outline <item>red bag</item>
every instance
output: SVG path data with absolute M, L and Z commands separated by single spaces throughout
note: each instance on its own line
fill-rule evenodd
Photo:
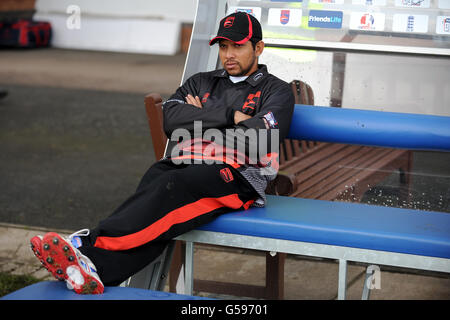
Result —
M 32 48 L 39 47 L 45 47 L 50 45 L 52 33 L 51 24 L 48 22 L 40 22 L 28 20 L 21 20 L 11 23 L 0 23 L 0 46 Z

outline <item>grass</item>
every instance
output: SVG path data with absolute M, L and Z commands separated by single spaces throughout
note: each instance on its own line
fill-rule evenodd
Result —
M 14 275 L 4 272 L 0 272 L 0 297 L 4 296 L 10 293 L 30 285 L 41 281 L 41 280 L 29 275 Z

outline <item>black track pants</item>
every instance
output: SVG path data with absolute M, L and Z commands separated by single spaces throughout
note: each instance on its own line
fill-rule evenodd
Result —
M 117 285 L 143 268 L 160 255 L 170 240 L 179 235 L 211 221 L 219 215 L 234 210 L 247 209 L 257 197 L 257 193 L 251 186 L 235 169 L 225 164 L 188 164 L 175 165 L 167 159 L 156 163 L 146 172 L 139 185 L 135 194 L 128 199 L 107 218 L 99 223 L 97 227 L 93 229 L 88 237 L 82 237 L 83 246 L 78 249 L 91 259 L 97 268 L 100 277 L 105 285 Z

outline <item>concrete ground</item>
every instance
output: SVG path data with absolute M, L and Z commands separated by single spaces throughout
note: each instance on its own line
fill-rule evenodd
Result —
M 167 97 L 179 84 L 183 70 L 185 55 L 178 55 L 173 57 L 50 49 L 34 50 L 0 50 L 0 87 L 8 89 L 8 96 L 0 101 L 0 271 L 22 274 L 30 274 L 43 279 L 50 279 L 29 248 L 28 239 L 35 235 L 51 230 L 62 230 L 68 233 L 86 227 L 92 227 L 106 216 L 133 192 L 146 168 L 155 161 L 143 104 L 144 94 L 156 91 Z M 195 278 L 217 280 L 226 279 L 237 283 L 264 284 L 264 255 L 237 250 L 220 251 L 198 246 L 195 257 Z M 285 299 L 336 299 L 338 266 L 335 261 L 311 259 L 289 255 L 285 267 Z M 389 268 L 381 266 L 381 288 L 372 292 L 371 299 L 450 299 L 450 277 L 446 275 Z M 350 264 L 348 274 L 348 299 L 359 299 L 362 293 L 365 266 Z M 449 211 L 448 196 L 440 201 L 439 211 Z M 448 189 L 448 181 L 441 179 L 437 182 Z M 418 157 L 419 164 L 427 162 L 426 157 Z M 427 195 L 416 187 L 415 193 Z M 421 166 L 437 170 L 435 166 Z

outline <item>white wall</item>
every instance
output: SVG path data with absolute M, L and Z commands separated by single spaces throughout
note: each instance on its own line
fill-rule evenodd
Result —
M 172 55 L 178 52 L 180 43 L 180 32 L 182 23 L 192 23 L 195 17 L 196 5 L 196 0 L 174 0 L 166 1 L 144 0 L 37 0 L 35 20 L 51 21 L 53 29 L 53 46 L 64 48 L 114 51 Z M 76 19 L 72 12 L 67 13 L 67 9 L 73 5 L 79 6 L 80 12 L 80 28 L 67 27 L 67 21 Z
M 175 20 L 185 22 L 193 22 L 196 6 L 196 0 L 171 0 L 167 1 L 155 0 L 37 0 L 36 5 L 36 9 L 41 12 L 49 12 L 64 13 L 69 5 L 78 5 L 85 14 L 94 15 L 116 17 L 129 17 L 144 18 L 167 19 Z

